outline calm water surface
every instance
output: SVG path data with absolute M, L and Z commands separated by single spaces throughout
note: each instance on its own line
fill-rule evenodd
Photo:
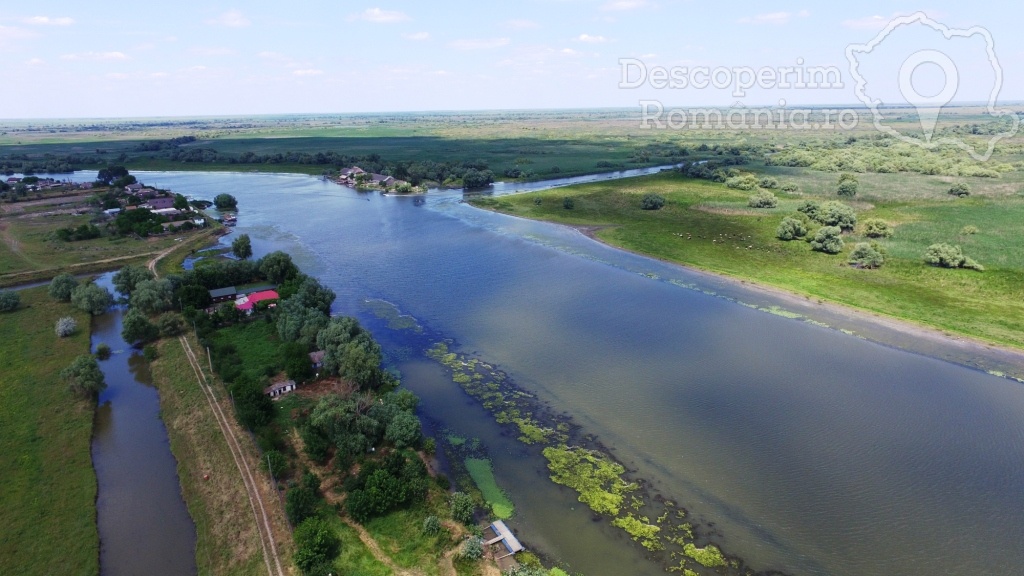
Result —
M 515 441 L 454 385 L 441 367 L 409 348 L 405 334 L 389 330 L 362 305 L 368 297 L 388 300 L 434 333 L 456 340 L 456 349 L 496 365 L 557 412 L 568 412 L 641 477 L 715 527 L 714 540 L 758 570 L 776 569 L 802 575 L 851 575 L 1022 574 L 1024 563 L 1024 385 L 934 357 L 948 357 L 965 364 L 1012 370 L 1014 359 L 996 354 L 979 358 L 956 346 L 925 342 L 807 304 L 791 304 L 728 282 L 602 246 L 571 229 L 478 211 L 460 202 L 460 194 L 436 192 L 422 200 L 357 193 L 314 178 L 287 175 L 142 173 L 141 181 L 207 199 L 225 191 L 240 199 L 238 232 L 251 234 L 256 255 L 282 248 L 339 294 L 334 311 L 357 316 L 374 330 L 403 372 L 405 384 L 423 397 L 422 414 L 435 423 L 484 440 L 493 457 L 499 482 L 517 504 L 517 516 L 509 522 L 529 547 L 549 554 L 590 576 L 664 573 L 616 529 L 596 521 L 571 492 L 551 484 L 539 452 Z M 757 311 L 736 301 L 763 307 L 781 303 L 833 329 Z M 920 355 L 845 334 L 836 327 L 925 353 Z
M 160 418 L 158 393 L 152 384 L 148 363 L 137 351 L 133 351 L 120 337 L 123 308 L 115 307 L 93 320 L 92 344 L 107 343 L 115 352 L 109 360 L 99 362 L 108 386 L 100 395 L 92 445 L 92 455 L 98 483 L 97 520 L 100 538 L 100 567 L 102 576 L 182 576 L 196 573 L 195 557 L 196 531 L 181 496 L 175 460 L 171 453 L 166 429 Z M 109 273 L 98 282 L 112 291 Z

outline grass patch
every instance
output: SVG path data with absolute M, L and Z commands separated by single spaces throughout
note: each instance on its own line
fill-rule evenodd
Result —
M 89 316 L 66 304 L 52 301 L 44 287 L 21 291 L 22 306 L 14 312 L 0 314 L 0 409 L 0 483 L 4 488 L 0 493 L 0 525 L 4 534 L 0 541 L 0 572 L 7 574 L 41 574 L 98 575 L 99 542 L 95 504 L 97 485 L 91 459 L 90 446 L 94 412 L 93 403 L 77 400 L 57 374 L 76 356 L 89 351 Z M 53 328 L 56 319 L 73 315 L 79 326 L 77 333 L 65 338 L 56 338 Z
M 423 531 L 423 524 L 428 513 L 425 507 L 420 506 L 412 509 L 397 510 L 381 517 L 374 518 L 364 525 L 366 529 L 397 566 L 404 568 L 416 568 L 427 576 L 434 576 L 438 574 L 437 558 L 444 549 L 446 534 L 436 535 L 426 535 Z
M 500 210 L 520 216 L 582 226 L 605 225 L 596 235 L 609 244 L 689 266 L 782 288 L 794 293 L 835 302 L 1006 345 L 1024 348 L 1024 238 L 1019 233 L 1019 222 L 1024 221 L 1024 197 L 991 195 L 986 197 L 951 200 L 943 188 L 914 197 L 915 187 L 938 188 L 928 176 L 901 174 L 872 174 L 869 181 L 899 180 L 903 194 L 855 201 L 859 220 L 878 217 L 895 225 L 895 236 L 878 242 L 889 252 L 884 266 L 877 270 L 858 270 L 845 264 L 854 243 L 868 241 L 856 232 L 844 236 L 846 249 L 834 256 L 812 252 L 804 241 L 781 242 L 774 235 L 782 214 L 753 212 L 742 208 L 748 194 L 717 183 L 683 178 L 673 172 L 651 176 L 583 185 L 502 198 L 513 207 Z M 960 244 L 965 253 L 987 267 L 985 272 L 939 269 L 924 264 L 921 258 L 928 245 L 938 242 Z M 648 192 L 664 196 L 666 206 L 658 211 L 642 211 L 639 200 Z M 781 207 L 789 207 L 799 195 L 779 194 Z M 497 202 L 476 198 L 474 205 L 495 209 Z M 561 198 L 574 197 L 574 210 L 564 210 Z M 787 180 L 810 171 L 787 168 Z M 960 234 L 966 225 L 978 225 L 978 234 Z M 765 172 L 780 173 L 775 167 Z M 825 178 L 813 173 L 806 177 Z
M 495 516 L 500 519 L 506 519 L 511 518 L 514 512 L 514 506 L 505 493 L 497 484 L 490 460 L 478 458 L 466 458 L 464 462 L 467 470 L 482 494 L 484 499 L 490 507 Z
M 274 375 L 281 364 L 279 347 L 280 343 L 277 333 L 276 324 L 259 319 L 253 321 L 240 323 L 223 328 L 217 330 L 211 338 L 217 346 L 234 345 L 243 364 L 243 372 L 249 374 L 258 381 L 261 377 Z
M 341 553 L 334 563 L 335 568 L 339 570 L 339 574 L 343 574 L 347 576 L 390 576 L 393 572 L 389 567 L 378 561 L 360 539 L 356 530 L 346 524 L 337 516 L 332 514 L 328 520 L 331 527 L 335 530 L 341 541 Z
M 184 499 L 197 530 L 196 560 L 200 575 L 249 575 L 265 570 L 258 535 L 244 486 L 241 482 L 229 449 L 177 338 L 159 342 L 159 358 L 151 364 L 154 383 L 160 392 L 161 415 L 167 427 L 172 452 L 176 458 L 178 475 Z M 209 473 L 209 480 L 203 479 Z

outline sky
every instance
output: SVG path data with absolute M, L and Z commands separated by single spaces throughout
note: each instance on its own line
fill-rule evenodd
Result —
M 858 103 L 857 79 L 863 80 L 863 96 L 886 105 L 909 103 L 904 76 L 924 103 L 937 96 L 953 102 L 1024 101 L 1024 37 L 1019 32 L 1020 7 L 1008 2 L 932 2 L 925 4 L 870 0 L 852 3 L 768 2 L 701 3 L 685 0 L 584 0 L 323 2 L 233 2 L 179 0 L 174 3 L 108 1 L 87 3 L 54 1 L 8 2 L 0 3 L 0 118 L 76 118 L 416 111 L 636 107 L 645 101 L 668 107 L 845 105 Z M 957 34 L 920 22 L 897 26 L 883 35 L 885 26 L 895 18 L 920 12 L 948 30 L 972 32 Z M 820 82 L 799 82 L 797 71 L 830 73 Z M 846 50 L 852 45 L 872 46 L 858 53 L 856 76 Z

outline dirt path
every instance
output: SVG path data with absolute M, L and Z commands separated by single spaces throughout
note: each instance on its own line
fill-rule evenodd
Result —
M 191 367 L 214 415 L 231 452 L 235 463 L 245 486 L 251 508 L 256 522 L 265 563 L 269 576 L 286 576 L 277 549 L 264 500 L 250 466 L 230 420 L 226 416 L 214 394 L 195 354 L 186 338 L 182 335 L 179 340 L 185 352 Z

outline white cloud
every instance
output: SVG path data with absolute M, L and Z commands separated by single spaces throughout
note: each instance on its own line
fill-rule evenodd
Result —
M 515 19 L 504 22 L 505 27 L 513 29 L 532 29 L 539 28 L 540 25 L 538 23 L 531 20 L 523 19 Z
M 121 52 L 116 51 L 102 52 L 91 52 L 87 52 L 66 54 L 59 56 L 63 60 L 69 60 L 73 61 L 82 60 L 91 60 L 95 61 L 110 60 L 127 60 L 128 56 Z
M 578 41 L 588 43 L 602 43 L 607 42 L 607 38 L 603 36 L 599 35 L 590 35 L 585 33 L 580 35 L 575 39 Z
M 418 41 L 422 41 L 430 39 L 430 34 L 427 32 L 416 32 L 418 33 L 404 34 L 403 33 L 403 37 L 409 40 Z
M 291 60 L 282 54 L 270 51 L 262 51 L 257 54 L 258 57 L 277 62 L 284 63 L 288 62 Z
M 600 10 L 605 11 L 627 11 L 646 7 L 651 5 L 647 0 L 610 0 L 600 7 Z
M 222 26 L 236 28 L 246 27 L 250 25 L 251 21 L 243 15 L 241 11 L 237 10 L 230 10 L 213 19 L 206 20 L 205 23 L 211 25 Z
M 857 19 L 843 20 L 842 25 L 847 28 L 859 30 L 881 30 L 893 19 L 877 15 Z
M 69 17 L 63 17 L 53 18 L 46 16 L 35 16 L 22 19 L 22 23 L 33 25 L 45 25 L 68 26 L 74 23 L 73 19 Z
M 26 65 L 31 66 L 40 66 L 45 64 L 45 60 L 44 60 L 40 58 L 31 58 L 25 62 Z
M 149 74 L 149 77 L 154 78 L 162 78 L 167 77 L 170 75 L 168 73 L 164 72 L 154 72 Z
M 489 39 L 465 39 L 453 41 L 448 45 L 454 48 L 464 50 L 491 49 L 507 45 L 511 42 L 508 38 L 493 38 Z
M 578 51 L 570 48 L 565 48 L 561 50 L 561 53 L 571 56 L 576 56 L 581 54 L 582 53 Z
M 129 75 L 125 73 L 109 73 L 105 75 L 106 78 L 114 80 L 124 80 L 129 78 Z
M 792 12 L 769 12 L 765 14 L 759 14 L 755 16 L 749 16 L 743 17 L 738 20 L 739 24 L 763 24 L 780 25 L 788 23 L 793 17 Z M 810 11 L 804 10 L 798 15 L 805 16 L 810 15 Z
M 386 10 L 376 8 L 369 8 L 360 13 L 350 15 L 348 18 L 349 21 L 360 20 L 375 23 L 392 23 L 410 20 L 409 16 L 402 11 Z
M 302 77 L 315 76 L 323 74 L 323 71 L 318 69 L 302 69 L 298 70 L 294 70 L 293 75 Z

